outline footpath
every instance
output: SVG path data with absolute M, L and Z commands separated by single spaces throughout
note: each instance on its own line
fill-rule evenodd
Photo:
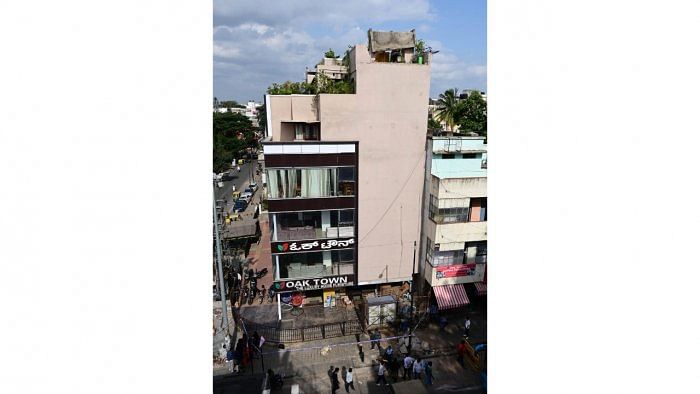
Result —
M 330 393 L 330 382 L 327 373 L 330 366 L 352 368 L 355 375 L 355 388 L 357 393 L 388 393 L 388 387 L 376 386 L 378 360 L 381 356 L 377 349 L 372 349 L 367 334 L 356 336 L 347 336 L 316 341 L 287 344 L 284 350 L 278 349 L 273 345 L 263 345 L 262 359 L 258 358 L 238 375 L 229 374 L 225 366 L 214 370 L 215 380 L 234 382 L 239 377 L 247 379 L 257 376 L 259 384 L 251 388 L 251 392 L 260 393 L 264 374 L 268 368 L 285 376 L 285 386 L 290 388 L 292 384 L 298 384 L 301 393 Z M 421 355 L 424 342 L 432 351 L 422 357 L 426 360 L 433 362 L 434 384 L 426 389 L 431 393 L 450 391 L 469 393 L 482 393 L 480 374 L 469 367 L 463 368 L 458 364 L 456 354 L 456 346 L 462 338 L 461 333 L 462 316 L 448 316 L 448 325 L 442 333 L 437 324 L 432 322 L 425 322 L 416 330 L 413 344 L 414 354 Z M 470 315 L 472 320 L 470 343 L 484 343 L 486 338 L 485 311 L 482 320 L 479 311 L 473 310 Z M 396 353 L 401 338 L 382 340 L 382 350 L 391 344 Z M 363 342 L 364 358 L 360 357 L 357 344 L 358 340 Z M 389 383 L 403 380 L 388 378 Z M 386 338 L 391 334 L 385 331 L 382 338 Z M 236 391 L 242 393 L 249 391 Z

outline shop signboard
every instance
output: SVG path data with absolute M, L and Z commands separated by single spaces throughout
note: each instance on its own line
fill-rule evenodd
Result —
M 436 279 L 450 278 L 475 275 L 476 271 L 476 264 L 456 264 L 458 265 L 439 266 L 435 267 L 436 275 Z
M 340 238 L 338 239 L 312 240 L 296 241 L 272 242 L 272 247 L 271 254 L 281 254 L 299 252 L 320 251 L 340 249 L 352 247 L 355 243 L 355 238 Z
M 354 285 L 354 275 L 337 275 L 328 277 L 308 279 L 284 280 L 274 282 L 272 286 L 278 292 L 300 291 L 309 290 L 334 288 L 350 286 Z

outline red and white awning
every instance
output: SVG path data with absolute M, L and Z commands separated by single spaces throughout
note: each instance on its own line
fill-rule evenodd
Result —
M 487 289 L 486 283 L 482 282 L 474 282 L 474 285 L 478 295 L 486 295 Z
M 432 287 L 437 301 L 439 310 L 451 309 L 466 305 L 470 303 L 463 284 L 456 284 L 454 285 L 449 285 Z

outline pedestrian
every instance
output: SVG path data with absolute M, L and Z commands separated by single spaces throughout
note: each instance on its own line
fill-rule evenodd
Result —
M 339 380 L 338 376 L 339 368 L 335 368 L 331 376 L 332 384 L 332 394 L 335 394 L 336 392 L 340 387 Z
M 381 344 L 381 334 L 378 328 L 376 329 L 375 330 L 375 340 L 378 351 L 381 353 L 382 349 Z
M 259 348 L 260 346 L 260 336 L 257 331 L 254 331 L 252 339 L 253 339 L 252 344 L 256 347 L 254 348 Z
M 403 363 L 403 369 L 404 367 L 403 374 L 403 379 L 406 380 L 408 375 L 408 378 L 410 381 L 411 377 L 411 373 L 413 365 L 415 359 L 409 355 L 404 358 Z
M 354 380 L 353 375 L 353 369 L 349 368 L 345 377 L 345 389 L 348 394 L 349 392 L 349 388 L 351 388 L 355 390 L 353 383 Z
M 387 384 L 385 376 L 386 370 L 386 368 L 383 361 L 380 361 L 378 372 L 378 378 L 376 384 L 378 386 L 379 386 L 381 381 L 383 385 Z
M 413 364 L 413 378 L 415 379 L 419 379 L 421 378 L 421 374 L 423 371 L 423 366 L 422 362 L 420 358 L 418 358 Z
M 373 350 L 377 344 L 377 331 L 373 331 L 375 332 L 370 332 L 370 338 L 371 346 L 371 350 Z
M 429 361 L 426 366 L 425 369 L 425 384 L 428 385 L 432 385 L 433 376 L 432 365 L 432 361 Z
M 393 359 L 393 350 L 391 345 L 389 345 L 386 350 L 385 352 L 385 356 L 388 361 L 391 362 Z
M 467 339 L 469 338 L 469 334 L 471 323 L 470 318 L 467 316 L 464 323 L 464 333 L 465 339 Z
M 328 375 L 331 382 L 332 385 L 332 377 L 334 370 L 335 369 L 333 365 L 332 364 L 327 372 Z
M 465 367 L 464 362 L 464 357 L 467 352 L 466 344 L 465 340 L 461 340 L 461 341 L 457 348 L 458 354 L 458 355 L 457 359 L 459 363 L 463 368 Z
M 341 372 L 341 378 L 342 378 L 344 382 L 346 382 L 347 368 L 344 366 L 343 365 Z
M 234 366 L 235 352 L 233 348 L 234 347 L 229 347 L 226 354 L 226 363 L 228 367 L 229 373 L 233 373 L 234 371 Z
M 391 376 L 394 382 L 398 380 L 398 376 L 400 365 L 399 361 L 395 356 L 390 362 L 390 366 Z
M 445 332 L 445 329 L 447 325 L 447 319 L 445 316 L 441 316 L 439 320 L 439 324 L 440 330 L 441 332 Z

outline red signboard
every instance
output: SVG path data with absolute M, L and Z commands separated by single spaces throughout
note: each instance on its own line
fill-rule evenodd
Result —
M 475 275 L 476 264 L 457 264 L 459 265 L 439 266 L 435 268 L 436 272 L 436 277 L 437 279 L 467 276 Z

